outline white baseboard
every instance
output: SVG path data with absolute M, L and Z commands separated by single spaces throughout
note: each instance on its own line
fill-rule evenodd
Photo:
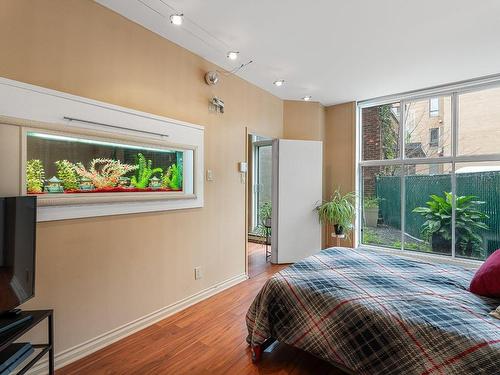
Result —
M 144 316 L 114 329 L 73 347 L 65 350 L 55 355 L 55 365 L 56 369 L 61 368 L 71 363 L 88 355 L 153 324 L 184 309 L 210 297 L 243 281 L 248 279 L 247 274 L 240 274 L 201 291 L 172 304 Z M 30 375 L 46 374 L 48 370 L 48 360 L 44 359 L 29 372 Z

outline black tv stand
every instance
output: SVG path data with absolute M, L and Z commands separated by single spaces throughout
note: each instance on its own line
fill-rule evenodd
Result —
M 33 344 L 32 346 L 35 350 L 35 355 L 23 368 L 19 370 L 17 374 L 24 374 L 40 360 L 44 356 L 48 353 L 49 374 L 54 375 L 54 345 L 53 341 L 54 337 L 53 330 L 53 310 L 34 310 L 32 311 L 22 311 L 15 317 L 10 319 L 10 321 L 16 321 L 16 323 L 9 328 L 0 332 L 0 352 L 2 352 L 8 348 L 11 344 L 41 322 L 46 319 L 48 320 L 48 342 L 43 344 Z M 0 324 L 7 324 L 9 320 L 0 316 Z M 21 324 L 17 321 L 22 320 Z
M 17 308 L 7 311 L 6 311 L 0 314 L 0 319 L 12 319 L 21 315 L 22 310 Z
M 20 313 L 12 314 L 4 313 L 0 315 L 0 335 L 6 332 L 15 328 L 19 325 L 25 324 L 32 319 L 31 315 Z

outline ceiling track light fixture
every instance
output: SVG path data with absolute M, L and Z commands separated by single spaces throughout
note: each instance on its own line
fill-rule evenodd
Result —
M 178 26 L 182 25 L 183 21 L 183 16 L 185 16 L 181 13 L 176 13 L 178 14 L 174 14 L 170 15 L 170 22 L 174 25 Z
M 227 58 L 229 58 L 231 60 L 236 60 L 238 58 L 239 52 L 237 51 L 229 51 L 227 54 Z
M 198 39 L 209 47 L 218 51 L 218 53 L 224 53 L 224 51 L 229 51 L 225 54 L 227 58 L 233 61 L 237 60 L 239 57 L 239 51 L 227 50 L 232 47 L 230 46 L 222 40 L 211 33 L 204 27 L 188 17 L 186 17 L 188 29 L 183 29 Z M 184 21 L 184 14 L 180 12 L 175 8 L 168 4 L 168 0 L 161 0 L 159 1 L 172 10 L 173 13 L 169 15 L 170 23 L 176 26 L 181 26 Z M 230 71 L 222 74 L 227 75 L 235 74 L 253 62 L 252 60 L 251 60 L 234 68 Z M 148 4 L 142 0 L 138 1 L 145 7 L 161 16 L 166 19 L 166 15 Z M 206 35 L 206 38 L 189 30 L 189 26 L 194 26 L 202 32 L 202 34 Z M 221 48 L 216 46 L 207 40 L 208 36 L 212 40 L 217 41 L 223 47 Z M 207 82 L 208 84 L 212 84 L 214 76 L 210 76 Z M 277 86 L 281 86 L 278 83 Z
M 278 87 L 280 87 L 284 85 L 285 81 L 286 80 L 277 80 L 273 82 L 274 85 Z
M 302 99 L 305 101 L 311 101 L 312 97 L 313 96 L 307 95 L 309 96 L 304 96 Z

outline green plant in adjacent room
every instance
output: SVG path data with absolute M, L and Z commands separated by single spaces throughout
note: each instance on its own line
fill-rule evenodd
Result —
M 265 236 L 269 233 L 270 235 L 270 229 L 269 227 L 271 223 L 272 211 L 272 203 L 268 201 L 265 201 L 260 204 L 258 209 L 259 215 L 259 222 L 256 228 L 258 234 L 262 235 L 260 236 Z
M 118 183 L 120 177 L 131 171 L 137 170 L 137 166 L 133 165 L 123 164 L 119 161 L 111 159 L 106 159 L 98 158 L 91 161 L 87 170 L 82 163 L 72 164 L 75 171 L 79 176 L 90 179 L 93 185 L 98 189 L 115 187 Z
M 464 256 L 473 257 L 484 258 L 485 252 L 482 246 L 483 241 L 480 232 L 490 228 L 483 222 L 490 217 L 477 208 L 486 202 L 476 200 L 478 197 L 471 195 L 455 197 L 455 208 L 456 248 L 457 254 Z M 431 240 L 433 250 L 437 252 L 449 252 L 451 248 L 452 234 L 452 213 L 453 195 L 449 192 L 444 192 L 444 196 L 431 195 L 425 207 L 417 207 L 412 211 L 423 216 L 426 220 L 421 228 L 421 232 L 426 238 Z
M 27 160 L 26 169 L 26 176 L 27 192 L 33 194 L 42 193 L 45 179 L 45 174 L 43 165 L 41 161 L 37 159 Z
M 62 184 L 65 190 L 75 190 L 79 189 L 79 181 L 78 176 L 74 168 L 72 163 L 67 160 L 60 160 L 55 162 L 57 170 L 57 176 L 62 182 Z
M 162 168 L 152 168 L 152 161 L 146 159 L 142 153 L 138 153 L 135 158 L 136 162 L 135 175 L 131 177 L 130 181 L 132 185 L 137 188 L 145 188 L 149 185 L 149 181 L 153 176 L 155 174 L 159 174 L 161 175 L 163 171 Z
M 322 224 L 329 224 L 334 226 L 335 230 L 335 234 L 340 235 L 347 233 L 352 229 L 355 216 L 355 194 L 351 192 L 344 195 L 337 189 L 332 195 L 330 199 L 325 201 L 316 207 L 318 213 L 319 219 Z
M 180 190 L 182 187 L 182 172 L 180 168 L 179 169 L 175 163 L 168 168 L 166 173 L 163 175 L 162 182 L 162 187 L 166 188 L 170 188 L 174 190 Z

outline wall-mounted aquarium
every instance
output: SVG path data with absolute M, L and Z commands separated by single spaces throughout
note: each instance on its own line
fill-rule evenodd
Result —
M 0 97 L 6 99 L 0 101 L 0 168 L 6 177 L 0 180 L 0 190 L 5 195 L 31 195 L 37 197 L 37 221 L 48 221 L 202 208 L 204 204 L 204 127 L 199 125 L 69 94 L 0 77 Z
M 25 181 L 27 194 L 48 195 L 54 197 L 65 194 L 84 195 L 99 193 L 109 194 L 138 193 L 156 194 L 163 192 L 192 194 L 193 160 L 193 150 L 172 148 L 114 141 L 76 135 L 62 135 L 29 130 L 26 134 L 26 168 Z

